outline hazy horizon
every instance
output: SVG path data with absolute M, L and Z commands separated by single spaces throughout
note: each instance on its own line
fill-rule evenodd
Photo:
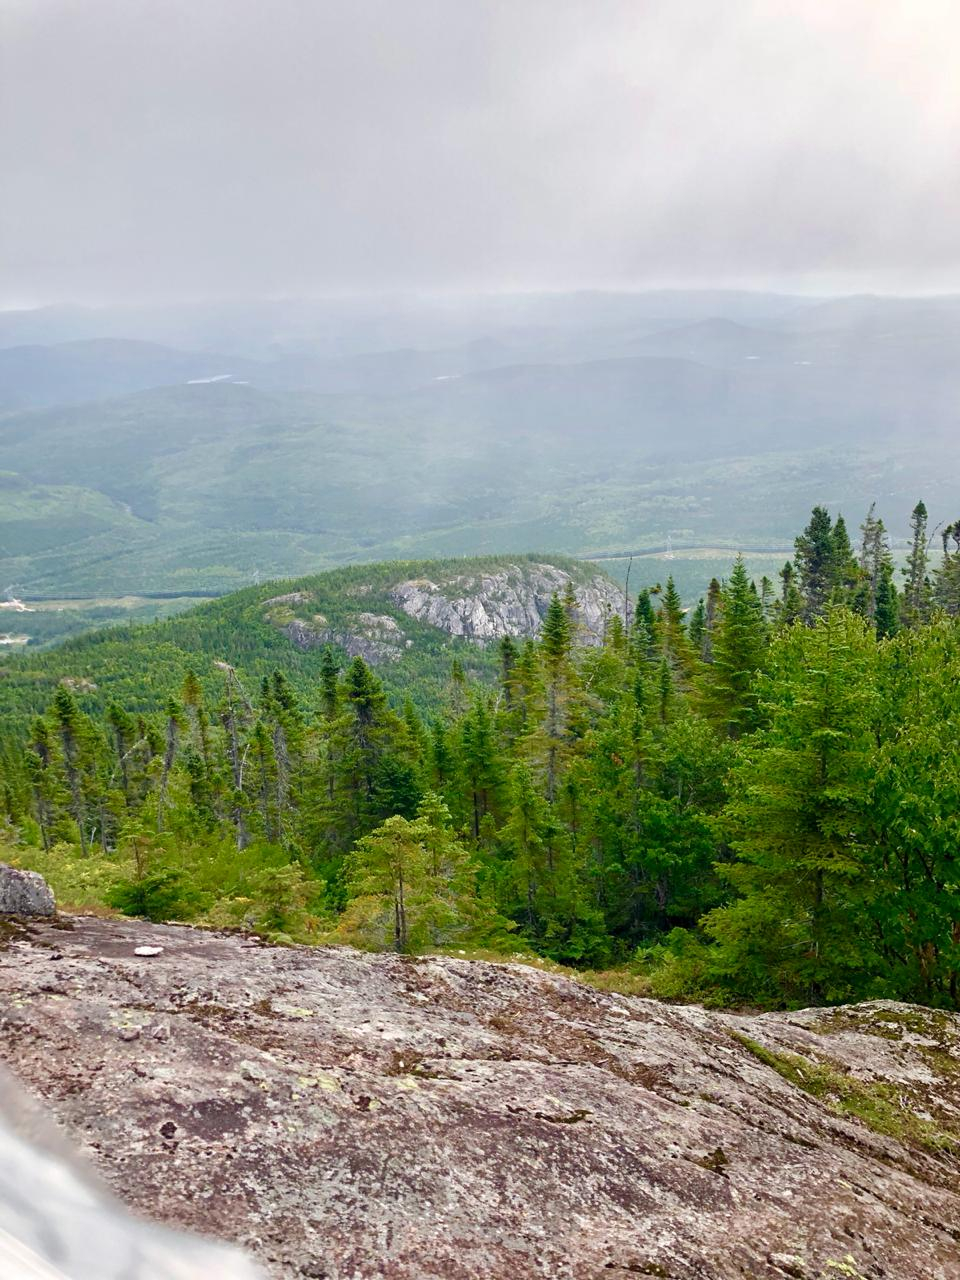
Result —
M 0 45 L 0 162 L 7 181 L 0 215 L 1 305 L 7 310 L 59 304 L 169 303 L 344 296 L 733 288 L 815 295 L 948 293 L 960 289 L 956 226 L 960 217 L 960 91 L 954 71 L 960 11 L 945 0 L 908 5 L 898 0 L 736 0 L 711 8 L 692 0 L 574 0 L 560 7 L 541 0 L 451 6 L 436 0 L 254 4 L 253 0 L 171 0 L 161 7 L 116 0 L 8 0 Z
M 767 287 L 750 283 L 728 284 L 705 281 L 654 285 L 564 286 L 521 289 L 414 288 L 385 292 L 376 288 L 304 293 L 283 292 L 242 295 L 210 294 L 178 294 L 167 297 L 135 299 L 111 297 L 92 299 L 53 299 L 35 303 L 0 300 L 0 313 L 63 310 L 121 311 L 205 307 L 282 306 L 307 306 L 355 302 L 366 304 L 431 303 L 589 297 L 648 297 L 652 295 L 706 295 L 793 299 L 808 303 L 862 299 L 900 301 L 954 300 L 960 297 L 960 287 L 939 289 L 825 288 L 804 287 L 806 281 L 798 280 L 793 287 Z

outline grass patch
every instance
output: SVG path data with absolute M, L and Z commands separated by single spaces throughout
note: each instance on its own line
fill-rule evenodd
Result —
M 795 1087 L 823 1102 L 834 1114 L 856 1119 L 877 1134 L 893 1138 L 907 1146 L 917 1147 L 932 1153 L 960 1155 L 960 1141 L 956 1135 L 946 1132 L 935 1123 L 918 1115 L 905 1105 L 902 1090 L 883 1082 L 867 1083 L 824 1063 L 812 1062 L 796 1054 L 774 1052 L 748 1037 L 732 1031 L 733 1038 L 756 1059 L 773 1070 Z

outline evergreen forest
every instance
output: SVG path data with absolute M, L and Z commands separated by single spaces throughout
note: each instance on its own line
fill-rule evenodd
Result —
M 26 689 L 0 740 L 0 853 L 5 860 L 43 872 L 66 906 L 252 931 L 281 942 L 342 943 L 407 952 L 443 950 L 540 957 L 652 995 L 742 1006 L 780 1007 L 886 997 L 960 1009 L 960 522 L 934 531 L 917 503 L 906 567 L 895 569 L 884 524 L 872 508 L 853 537 L 842 517 L 816 506 L 777 582 L 751 580 L 741 559 L 687 611 L 672 580 L 627 599 L 622 616 L 610 613 L 601 646 L 579 644 L 576 585 L 553 597 L 536 640 L 504 639 L 467 662 L 455 652 L 440 677 L 432 654 L 429 687 L 388 690 L 365 660 L 328 645 L 299 681 L 262 656 L 256 673 L 208 656 L 177 674 L 160 703 L 138 691 L 129 669 L 109 697 L 89 698 L 74 676 L 46 685 L 45 707 Z M 170 670 L 161 624 L 138 629 L 139 679 L 152 682 L 150 636 L 157 636 L 157 669 Z

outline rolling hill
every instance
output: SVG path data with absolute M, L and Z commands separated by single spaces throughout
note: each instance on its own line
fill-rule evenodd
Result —
M 960 304 L 957 299 L 780 299 L 763 295 L 655 294 L 567 296 L 396 304 L 284 304 L 139 312 L 8 314 L 0 318 L 0 342 L 33 339 L 0 349 L 0 583 L 25 596 L 222 593 L 259 579 L 378 559 L 507 552 L 519 546 L 595 556 L 664 546 L 758 548 L 788 545 L 815 500 L 842 507 L 853 526 L 875 500 L 894 536 L 903 535 L 916 498 L 925 497 L 934 522 L 956 518 L 953 477 L 960 458 Z M 123 340 L 103 336 L 118 325 Z
M 222 684 L 224 663 L 234 667 L 252 694 L 263 676 L 282 670 L 309 704 L 316 695 L 324 652 L 331 647 L 344 663 L 357 654 L 375 667 L 395 702 L 408 695 L 420 706 L 437 708 L 448 692 L 452 659 L 457 656 L 468 673 L 481 680 L 491 678 L 498 660 L 495 641 L 505 633 L 518 637 L 535 635 L 553 592 L 574 584 L 580 608 L 580 640 L 596 643 L 610 613 L 623 610 L 623 590 L 598 568 L 561 557 L 510 556 L 438 561 L 406 561 L 347 568 L 291 581 L 273 582 L 243 590 L 163 621 L 104 630 L 70 640 L 51 650 L 11 655 L 0 668 L 0 715 L 7 725 L 21 723 L 47 706 L 61 680 L 68 680 L 88 707 L 101 709 L 115 699 L 131 709 L 152 710 L 177 691 L 187 670 L 194 670 L 212 692 Z

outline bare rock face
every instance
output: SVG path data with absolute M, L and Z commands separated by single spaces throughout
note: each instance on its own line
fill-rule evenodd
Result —
M 445 958 L 406 959 L 333 948 L 270 948 L 242 938 L 132 921 L 74 918 L 67 928 L 37 922 L 15 931 L 0 956 L 0 1056 L 49 1107 L 129 1205 L 171 1226 L 195 1228 L 246 1246 L 277 1277 L 497 1280 L 588 1280 L 635 1274 L 681 1280 L 957 1280 L 960 1262 L 960 1016 L 882 1002 L 841 1009 L 742 1017 L 606 994 L 536 969 Z M 143 945 L 163 948 L 150 958 L 134 954 Z
M 304 591 L 295 591 L 280 595 L 270 598 L 262 602 L 262 607 L 266 608 L 271 607 L 300 605 L 309 603 L 313 598 L 312 594 Z
M 359 656 L 371 665 L 397 660 L 410 645 L 395 619 L 388 616 L 363 612 L 357 614 L 350 629 L 334 628 L 325 625 L 326 620 L 319 616 L 311 622 L 296 618 L 280 627 L 284 634 L 299 648 L 305 650 L 328 644 L 340 646 L 350 658 Z
M 35 872 L 21 870 L 0 862 L 0 915 L 7 915 L 27 917 L 49 917 L 55 914 L 55 901 L 53 893 L 42 876 Z
M 512 637 L 532 637 L 538 634 L 554 591 L 562 595 L 571 577 L 558 567 L 547 564 L 517 564 L 489 573 L 459 575 L 439 583 L 426 579 L 415 579 L 400 583 L 392 591 L 391 598 L 408 615 L 453 635 L 479 641 L 496 640 L 508 635 Z M 623 594 L 613 582 L 600 574 L 586 584 L 575 583 L 578 609 L 578 639 L 585 644 L 600 644 L 609 618 L 623 611 Z

